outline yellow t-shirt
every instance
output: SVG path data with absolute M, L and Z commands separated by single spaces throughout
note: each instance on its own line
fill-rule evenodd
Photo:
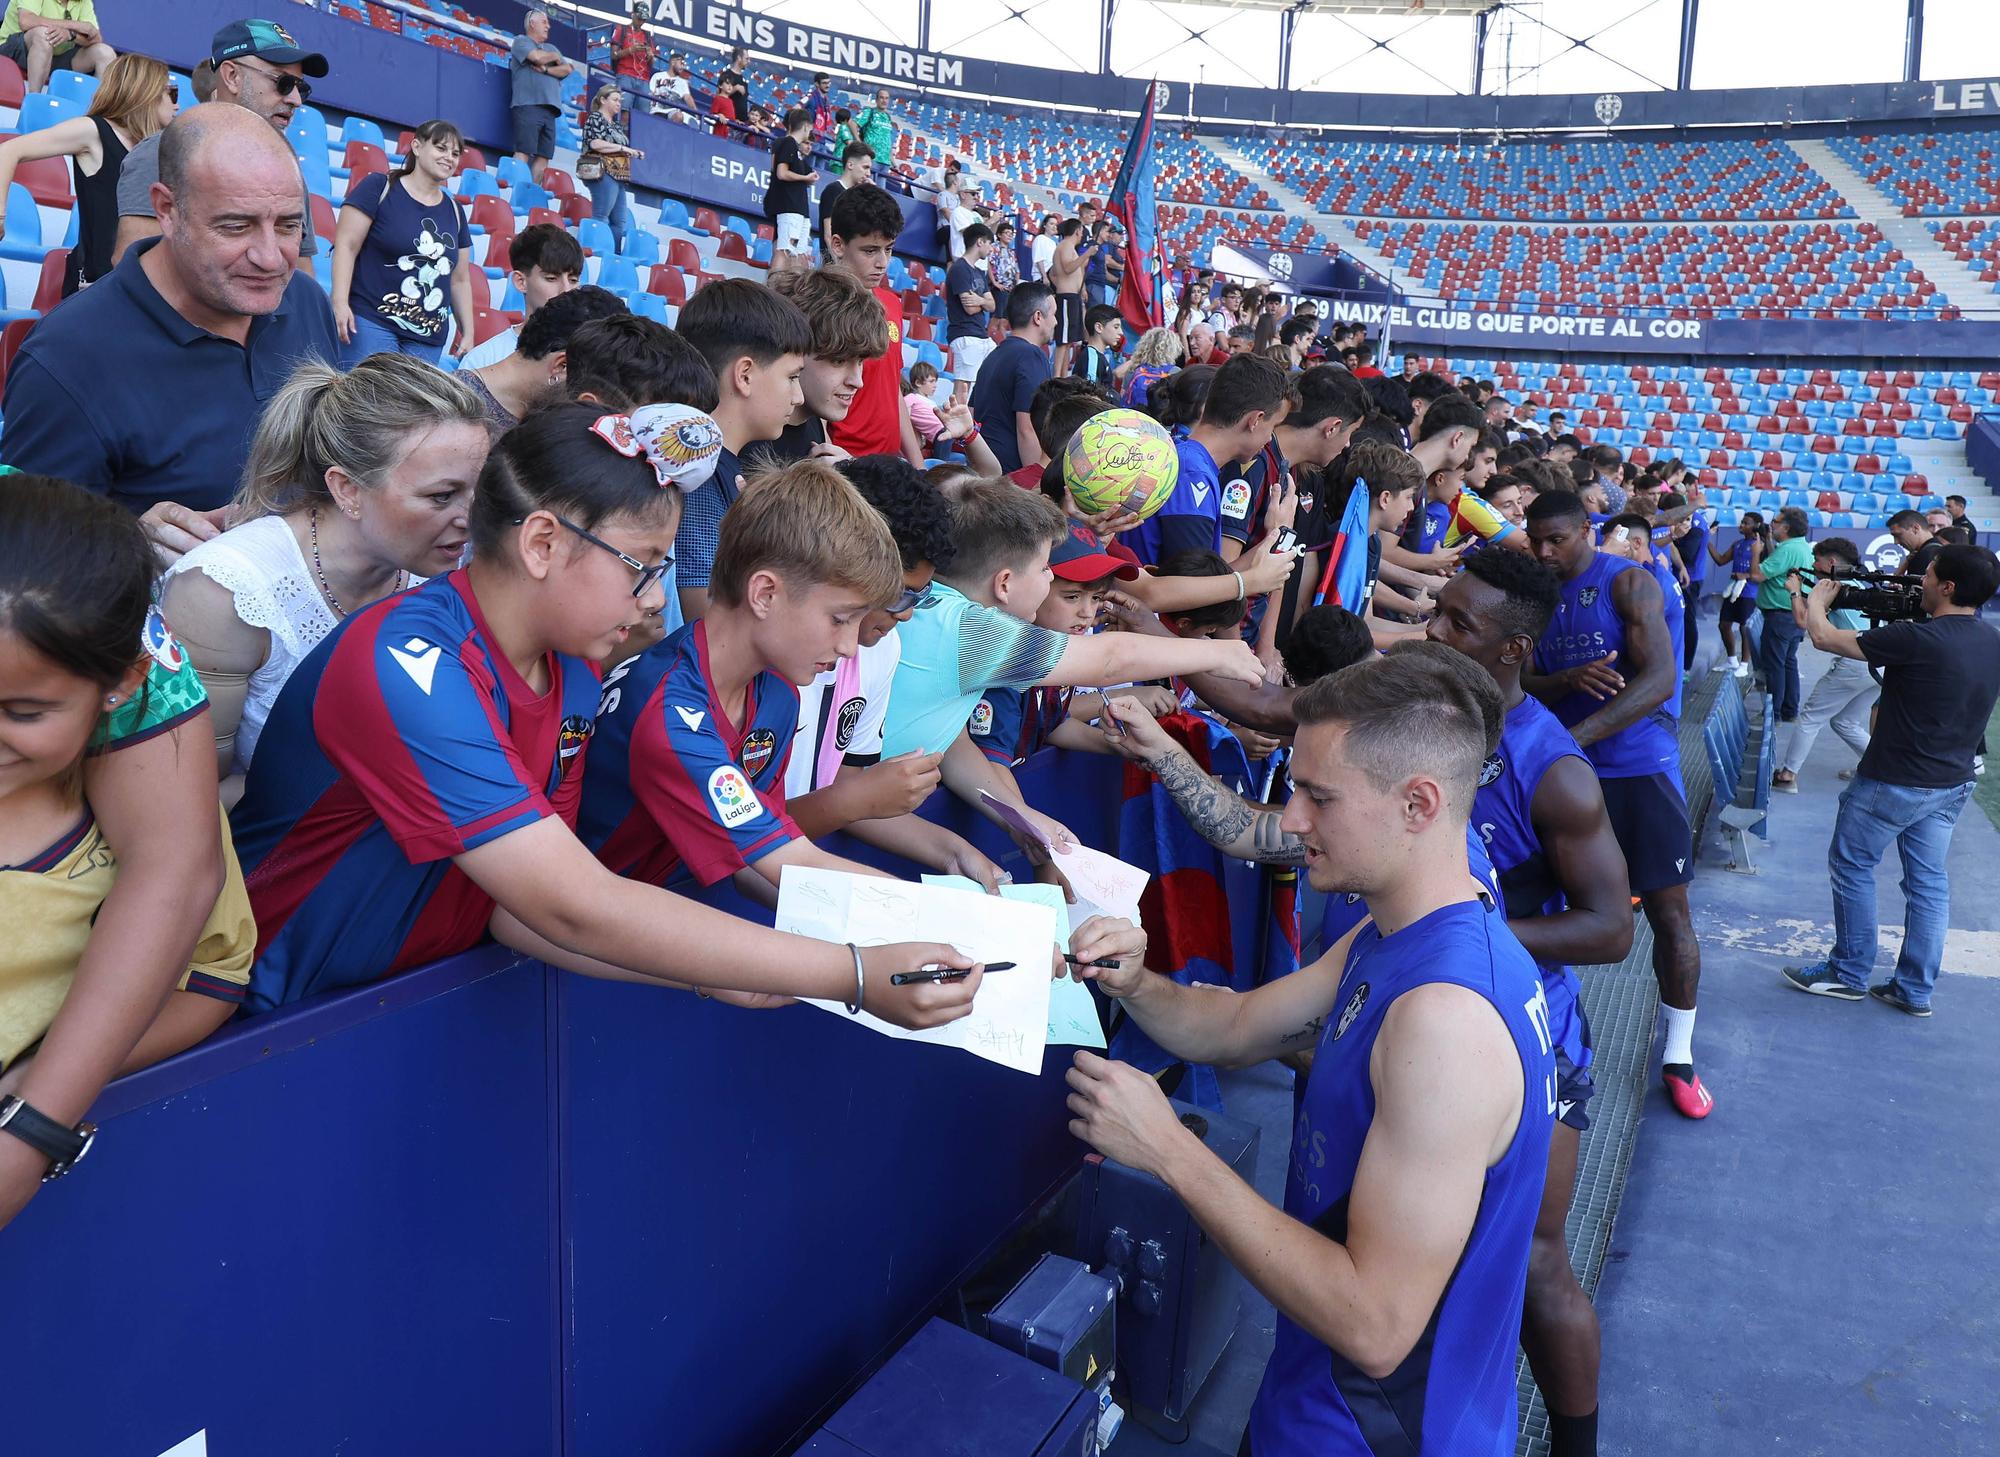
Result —
M 86 25 L 96 28 L 98 24 L 94 9 L 94 0 L 35 0 L 28 7 L 45 19 L 67 21 Z M 4 21 L 0 23 L 0 43 L 21 33 L 17 4 L 10 7 Z M 55 41 L 54 50 L 58 55 L 74 48 L 74 40 L 65 32 L 62 39 Z
M 66 997 L 99 910 L 116 878 L 116 860 L 87 809 L 81 822 L 53 846 L 26 864 L 0 868 L 0 924 L 8 929 L 0 948 L 0 1068 L 8 1065 L 44 1035 Z M 225 817 L 222 824 L 226 879 L 179 987 L 234 1003 L 242 1000 L 255 950 L 256 927 Z
M 1476 537 L 1484 541 L 1493 541 L 1510 534 L 1515 528 L 1489 504 L 1474 493 L 1461 490 L 1450 503 L 1447 529 L 1444 543 L 1447 548 L 1456 546 L 1468 538 Z

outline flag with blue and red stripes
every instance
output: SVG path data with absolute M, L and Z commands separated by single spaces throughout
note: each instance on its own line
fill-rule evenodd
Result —
M 1125 269 L 1117 302 L 1124 319 L 1137 330 L 1162 326 L 1166 323 L 1158 247 L 1154 136 L 1156 99 L 1160 88 L 1157 83 L 1147 88 L 1146 99 L 1107 200 L 1106 212 L 1120 220 L 1126 235 Z
M 1141 901 L 1141 920 L 1148 937 L 1147 965 L 1183 984 L 1203 983 L 1245 991 L 1257 982 L 1238 976 L 1239 960 L 1229 906 L 1231 893 L 1253 894 L 1256 881 L 1243 878 L 1241 864 L 1234 864 L 1193 829 L 1167 790 L 1142 765 L 1126 764 L 1118 857 L 1152 875 Z M 1161 726 L 1187 749 L 1197 765 L 1231 783 L 1254 784 L 1244 747 L 1227 729 L 1200 714 L 1180 713 L 1160 719 Z M 1127 1018 L 1112 1036 L 1109 1055 L 1156 1074 L 1180 1062 Z M 1191 1063 L 1174 1096 L 1198 1106 L 1220 1108 L 1221 1096 L 1214 1068 Z
M 1364 478 L 1357 477 L 1343 509 L 1338 529 L 1328 550 L 1327 563 L 1314 599 L 1315 607 L 1331 601 L 1357 615 L 1363 614 L 1368 590 L 1367 551 L 1372 492 Z

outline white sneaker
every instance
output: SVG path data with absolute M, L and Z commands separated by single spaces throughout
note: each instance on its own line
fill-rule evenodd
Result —
M 1975 777 L 1982 776 L 1985 771 L 1986 764 L 1985 755 L 1975 755 L 1973 762 L 1973 770 Z
M 1741 659 L 1734 660 L 1732 671 L 1734 677 L 1741 678 L 1749 677 L 1749 665 Z

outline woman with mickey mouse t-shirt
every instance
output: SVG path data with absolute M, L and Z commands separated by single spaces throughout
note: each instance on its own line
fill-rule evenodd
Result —
M 372 174 L 351 185 L 339 215 L 333 249 L 331 298 L 343 369 L 377 352 L 400 352 L 438 364 L 452 319 L 458 325 L 451 346 L 454 357 L 462 356 L 473 342 L 474 309 L 470 279 L 471 237 L 463 210 L 444 188 L 456 171 L 465 144 L 460 131 L 448 121 L 431 120 L 414 130 L 403 165 L 393 174 Z

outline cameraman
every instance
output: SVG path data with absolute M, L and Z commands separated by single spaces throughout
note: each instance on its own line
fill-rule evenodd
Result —
M 1835 654 L 1783 740 L 1771 786 L 1780 792 L 1797 793 L 1797 777 L 1820 731 L 1830 723 L 1837 735 L 1859 755 L 1867 751 L 1870 717 L 1880 689 L 1864 662 Z M 1818 580 L 1852 574 L 1861 571 L 1861 555 L 1855 543 L 1845 537 L 1831 537 L 1812 544 L 1813 570 Z M 1864 621 L 1852 609 L 1835 607 L 1827 614 L 1834 628 L 1857 633 L 1865 629 Z M 1806 597 L 1795 578 L 1792 583 L 1794 619 L 1801 632 L 1810 632 Z M 1843 771 L 1842 777 L 1851 777 L 1851 771 Z
M 1817 647 L 1885 670 L 1876 730 L 1841 801 L 1828 856 L 1834 911 L 1834 945 L 1825 962 L 1783 970 L 1788 984 L 1811 994 L 1855 1001 L 1865 993 L 1913 1016 L 1928 1016 L 1948 924 L 1947 852 L 1953 828 L 1971 793 L 1974 749 L 2000 695 L 2000 632 L 1975 615 L 2000 585 L 2000 560 L 1982 547 L 1955 544 L 1939 549 L 1921 583 L 1926 622 L 1891 622 L 1858 633 L 1835 626 L 1828 613 L 1841 584 L 1822 575 L 1806 599 L 1807 630 Z M 1899 845 L 1906 899 L 1905 935 L 1892 980 L 1868 987 L 1875 960 L 1877 928 L 1874 871 L 1892 839 Z
M 1798 656 L 1803 634 L 1793 612 L 1795 594 L 1786 583 L 1810 564 L 1811 552 L 1807 537 L 1809 522 L 1805 511 L 1793 506 L 1780 511 L 1771 523 L 1775 546 L 1753 555 L 1748 578 L 1758 584 L 1756 601 L 1763 617 L 1759 656 L 1767 691 L 1772 696 L 1779 721 L 1789 723 L 1798 718 L 1801 692 Z

